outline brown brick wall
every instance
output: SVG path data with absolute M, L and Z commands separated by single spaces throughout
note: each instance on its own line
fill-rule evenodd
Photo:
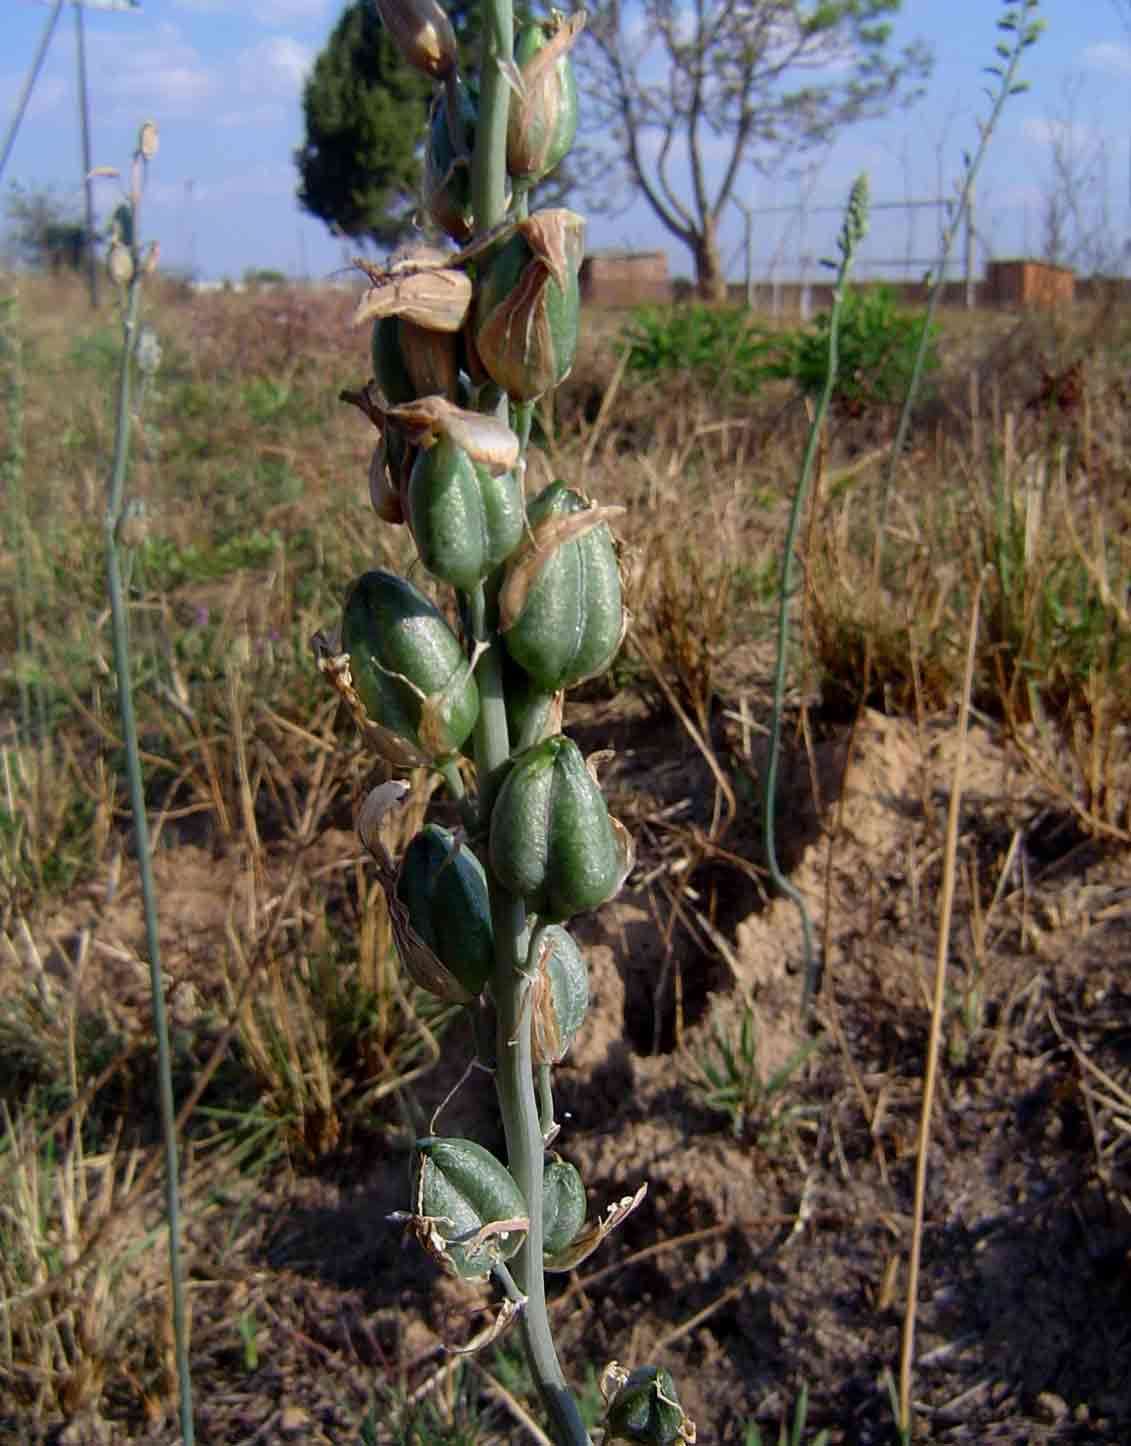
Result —
M 597 254 L 584 259 L 581 267 L 580 282 L 582 297 L 586 302 L 611 306 L 630 306 L 640 304 L 664 304 L 672 300 L 672 288 L 668 276 L 667 254 L 663 252 Z
M 1070 269 L 1048 265 L 1041 262 L 1018 260 L 1014 261 L 991 261 L 986 268 L 986 298 L 990 305 L 1051 308 L 1060 305 L 1071 304 L 1074 299 L 1074 274 Z

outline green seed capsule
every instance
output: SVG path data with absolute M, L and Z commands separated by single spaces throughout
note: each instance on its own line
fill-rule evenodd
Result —
M 341 649 L 348 655 L 352 684 L 369 719 L 380 728 L 408 741 L 426 758 L 439 759 L 456 752 L 475 726 L 479 707 L 478 689 L 456 636 L 434 604 L 408 581 L 382 569 L 364 574 L 353 585 L 346 600 L 341 631 Z
M 483 990 L 494 964 L 494 940 L 486 877 L 482 866 L 470 848 L 460 847 L 450 832 L 431 823 L 412 839 L 402 859 L 395 892 L 403 906 L 414 938 L 402 939 L 397 930 L 397 946 L 415 979 L 410 956 L 425 948 L 433 958 L 424 961 L 426 977 L 437 978 L 433 961 L 438 961 L 472 999 Z
M 576 744 L 560 734 L 523 752 L 513 762 L 497 796 L 490 823 L 489 850 L 492 869 L 503 886 L 524 898 L 528 908 L 544 922 L 557 922 L 583 910 L 594 908 L 616 894 L 632 864 L 631 846 L 623 827 L 610 818 L 601 790 L 590 773 Z
M 519 223 L 513 236 L 498 250 L 486 269 L 476 299 L 474 348 L 488 375 L 515 401 L 533 401 L 564 380 L 572 367 L 578 336 L 580 301 L 578 274 L 584 251 L 584 220 L 565 208 L 539 212 Z
M 502 624 L 507 651 L 543 690 L 552 693 L 607 670 L 623 639 L 625 620 L 619 562 L 611 530 L 605 521 L 570 537 L 570 520 L 579 525 L 592 510 L 582 496 L 557 480 L 528 505 L 529 542 L 512 558 L 502 600 Z
M 507 168 L 512 177 L 530 184 L 558 166 L 573 144 L 578 124 L 578 102 L 576 81 L 569 52 L 584 23 L 584 14 L 567 18 L 556 13 L 549 22 L 536 21 L 521 28 L 515 38 L 514 58 L 524 81 L 524 95 L 510 100 L 507 141 Z
M 425 208 L 434 224 L 461 245 L 469 240 L 474 230 L 474 211 L 472 206 L 470 159 L 474 145 L 477 108 L 473 94 L 460 82 L 455 89 L 449 87 L 435 97 L 430 114 L 427 143 L 425 149 L 423 192 Z
M 545 1162 L 543 1180 L 543 1245 L 545 1254 L 551 1256 L 564 1249 L 572 1242 L 585 1223 L 587 1205 L 585 1188 L 579 1172 L 573 1165 L 555 1154 Z
M 400 318 L 394 315 L 379 317 L 374 323 L 371 335 L 371 356 L 375 380 L 388 402 L 395 405 L 414 399 L 417 394 L 405 363 L 400 342 Z
M 413 1194 L 415 1227 L 429 1251 L 465 1280 L 486 1275 L 497 1262 L 508 1260 L 521 1248 L 529 1222 L 527 1207 L 516 1182 L 501 1162 L 482 1146 L 472 1140 L 429 1137 L 417 1141 L 414 1162 Z
M 606 1441 L 624 1441 L 649 1446 L 675 1446 L 675 1442 L 695 1442 L 695 1431 L 679 1404 L 672 1375 L 664 1367 L 642 1366 L 631 1372 L 610 1403 L 606 1416 Z
M 407 498 L 407 518 L 425 568 L 436 577 L 463 591 L 471 591 L 513 551 L 523 536 L 525 519 L 524 500 L 518 471 L 496 474 L 471 459 L 467 452 L 448 437 L 442 437 L 432 446 L 421 450 L 414 463 Z
M 585 959 L 573 938 L 562 925 L 548 924 L 538 928 L 532 936 L 527 958 L 528 971 L 534 975 L 532 1029 L 532 1042 L 535 1063 L 559 1064 L 567 1053 L 584 1020 L 589 1004 L 588 968 Z

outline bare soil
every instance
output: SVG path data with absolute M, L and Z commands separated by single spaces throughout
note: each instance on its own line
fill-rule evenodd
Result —
M 645 1203 L 577 1274 L 552 1279 L 553 1311 L 568 1374 L 579 1382 L 611 1360 L 669 1365 L 702 1442 L 740 1441 L 752 1420 L 770 1434 L 807 1383 L 811 1430 L 857 1446 L 895 1440 L 886 1373 L 898 1371 L 946 817 L 958 749 L 953 716 L 914 722 L 866 713 L 854 729 L 813 718 L 808 749 L 795 737 L 779 795 L 781 856 L 812 914 L 824 972 L 813 1024 L 801 1027 L 802 935 L 794 902 L 766 895 L 754 797 L 765 745 L 737 696 L 715 712 L 711 749 L 736 794 L 732 818 L 706 758 L 668 714 L 599 701 L 575 706 L 568 725 L 585 748 L 617 749 L 604 777 L 613 809 L 636 833 L 638 865 L 622 896 L 575 929 L 591 960 L 593 1007 L 583 1035 L 557 1077 L 558 1149 L 582 1169 L 594 1211 L 648 1182 Z M 976 723 L 968 736 L 938 1100 L 931 1128 L 915 1361 L 916 1440 L 953 1443 L 1131 1441 L 1131 1225 L 1126 1137 L 1131 1115 L 1117 1107 L 1131 1061 L 1131 879 L 1126 852 L 1085 837 L 1064 802 L 1046 796 L 990 724 Z M 189 1225 L 198 1440 L 209 1443 L 356 1441 L 365 1411 L 392 1391 L 451 1400 L 452 1373 L 443 1349 L 477 1330 L 486 1292 L 444 1279 L 387 1217 L 407 1205 L 406 1133 L 389 1131 L 216 1192 Z M 194 992 L 210 993 L 240 870 L 204 847 L 181 844 L 160 854 L 165 942 L 175 963 L 174 1022 L 190 1034 L 197 1018 Z M 763 1090 L 736 1132 L 728 1115 L 708 1108 L 695 1069 L 717 1035 L 736 1037 L 746 1004 L 754 1011 L 758 1071 L 765 1082 L 811 1037 L 819 1044 L 778 1090 Z M 0 1409 L 0 1437 L 18 1441 L 177 1440 L 171 1417 L 118 1380 L 103 1403 L 101 1424 L 85 1418 L 44 1437 Z M 127 877 L 100 937 L 117 941 L 92 964 L 85 986 L 128 1006 L 144 1004 L 136 889 Z M 475 1075 L 444 1114 L 442 1129 L 490 1135 L 490 1083 Z M 463 1065 L 458 1033 L 419 1093 L 426 1115 L 446 1095 Z M 526 1427 L 497 1405 L 482 1440 L 530 1440 Z M 335 829 L 318 845 L 324 865 L 358 853 L 351 835 Z M 236 1324 L 255 1319 L 253 1357 Z

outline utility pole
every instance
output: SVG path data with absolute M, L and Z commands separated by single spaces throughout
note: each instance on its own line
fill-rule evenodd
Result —
M 55 0 L 54 9 L 46 25 L 35 57 L 26 79 L 0 155 L 0 178 L 2 176 L 30 98 L 62 8 L 63 0 Z
M 90 140 L 89 109 L 86 75 L 85 46 L 82 0 L 73 0 L 75 19 L 81 142 L 85 198 L 85 244 L 90 302 L 93 309 L 98 306 L 98 270 L 95 239 L 94 200 Z
M 85 210 L 84 232 L 91 304 L 96 307 L 98 290 L 90 136 L 90 111 L 88 99 L 85 56 L 85 39 L 82 12 L 84 7 L 118 11 L 139 11 L 141 6 L 140 0 L 71 0 L 75 13 L 79 105 Z M 8 160 L 62 8 L 64 0 L 48 0 L 53 9 L 21 94 L 0 155 L 0 176 Z

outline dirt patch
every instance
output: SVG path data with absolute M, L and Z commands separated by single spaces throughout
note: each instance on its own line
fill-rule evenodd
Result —
M 674 726 L 593 707 L 575 731 L 587 745 L 619 747 L 609 778 L 613 806 L 638 835 L 639 865 L 625 894 L 576 929 L 591 964 L 592 1013 L 555 1085 L 560 1151 L 583 1171 L 593 1212 L 648 1181 L 646 1202 L 578 1274 L 552 1281 L 553 1312 L 569 1374 L 578 1382 L 611 1359 L 668 1364 L 704 1441 L 739 1441 L 752 1419 L 771 1429 L 806 1383 L 812 1430 L 825 1426 L 836 1444 L 894 1440 L 884 1372 L 897 1369 L 945 817 L 953 777 L 955 737 L 948 719 L 915 725 L 873 713 L 787 757 L 779 817 L 793 883 L 809 905 L 825 968 L 814 1027 L 798 1021 L 802 940 L 796 905 L 766 893 L 756 819 L 742 812 L 716 848 L 704 844 L 713 811 L 711 769 Z M 1131 1438 L 1128 1171 L 1117 1128 L 1100 1118 L 1081 1053 L 1118 1083 L 1131 1065 L 1124 963 L 1131 937 L 1126 855 L 1082 841 L 1056 800 L 1043 796 L 998 737 L 979 725 L 968 737 L 942 1081 L 932 1138 L 914 1386 L 921 1441 L 1116 1442 Z M 406 1129 L 391 1129 L 311 1170 L 277 1173 L 194 1224 L 194 1359 L 202 1440 L 350 1440 L 381 1390 L 451 1392 L 443 1347 L 477 1330 L 487 1294 L 442 1278 L 388 1218 L 407 1203 Z M 202 980 L 232 915 L 250 906 L 238 868 L 184 846 L 157 857 L 164 896 L 163 941 Z M 745 1021 L 752 1030 L 758 1092 L 742 1118 L 711 1102 L 702 1069 L 723 1039 L 737 1045 Z M 473 1077 L 443 1115 L 444 1130 L 481 1133 L 492 1113 L 489 1081 Z M 102 953 L 84 986 L 141 1004 L 147 983 L 121 958 Z M 135 886 L 126 878 L 100 930 L 127 950 L 141 950 Z M 124 1439 L 172 1442 L 171 1427 L 147 1426 L 123 1387 L 117 1408 Z M 721 729 L 717 741 L 732 777 L 757 779 L 764 759 Z M 422 1083 L 419 1104 L 426 1117 L 454 1085 L 462 1066 L 452 1057 Z M 334 833 L 319 844 L 323 865 L 357 854 L 352 836 Z M 253 1365 L 238 1323 L 251 1319 L 257 1331 Z M 504 1412 L 495 1439 L 526 1439 Z M 819 1042 L 803 1063 L 789 1063 L 815 1036 Z

